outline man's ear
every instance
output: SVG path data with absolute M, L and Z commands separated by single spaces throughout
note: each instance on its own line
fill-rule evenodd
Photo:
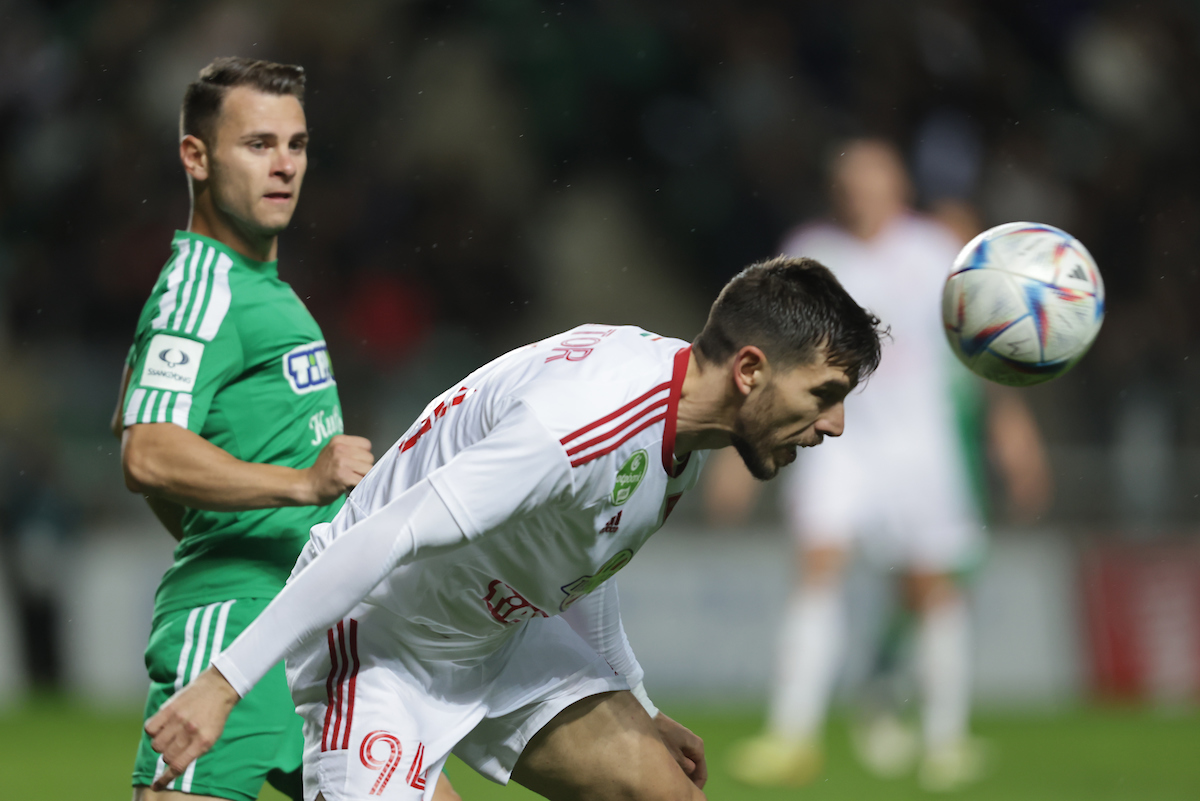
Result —
M 767 378 L 767 373 L 769 369 L 766 357 L 762 350 L 755 346 L 744 346 L 735 355 L 733 359 L 733 377 L 736 388 L 744 396 L 748 395 L 756 386 L 761 386 Z
M 195 181 L 206 181 L 209 177 L 210 168 L 208 148 L 204 142 L 196 136 L 190 134 L 184 136 L 180 143 L 180 158 L 186 173 Z

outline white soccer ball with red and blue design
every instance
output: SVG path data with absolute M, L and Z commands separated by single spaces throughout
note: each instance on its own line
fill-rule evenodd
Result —
M 1004 385 L 1024 386 L 1045 382 L 1066 372 L 1085 354 L 1099 332 L 1105 312 L 1105 295 L 1101 276 L 1091 255 L 1079 240 L 1059 228 L 1039 223 L 1017 222 L 996 226 L 977 236 L 962 249 L 955 261 L 943 290 L 943 323 L 951 346 L 958 358 L 977 375 Z

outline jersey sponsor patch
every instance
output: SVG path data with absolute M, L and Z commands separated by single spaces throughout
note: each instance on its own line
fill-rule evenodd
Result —
M 305 394 L 336 385 L 325 341 L 321 340 L 293 348 L 283 356 L 282 364 L 284 375 L 293 391 L 298 394 Z
M 645 449 L 634 452 L 617 472 L 611 500 L 614 505 L 623 505 L 637 489 L 645 475 L 649 458 Z
M 489 593 L 483 599 L 489 612 L 496 621 L 505 624 L 520 623 L 537 616 L 548 617 L 546 613 L 531 603 L 519 592 L 503 581 L 495 579 L 488 586 Z
M 150 340 L 142 374 L 138 383 L 144 387 L 174 391 L 191 392 L 194 388 L 205 346 L 197 341 L 167 334 L 157 334 Z

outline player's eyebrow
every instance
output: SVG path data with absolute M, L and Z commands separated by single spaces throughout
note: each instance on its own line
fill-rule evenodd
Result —
M 830 379 L 813 388 L 812 393 L 821 397 L 831 399 L 847 396 L 851 390 L 851 386 L 849 381 L 845 379 Z
M 247 140 L 260 139 L 273 141 L 279 139 L 279 134 L 272 131 L 254 131 L 242 135 L 241 140 Z M 305 130 L 293 134 L 287 138 L 287 141 L 294 141 L 298 139 L 308 140 L 310 134 Z

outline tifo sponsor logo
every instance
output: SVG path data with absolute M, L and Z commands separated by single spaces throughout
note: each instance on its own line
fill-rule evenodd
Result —
M 594 349 L 604 338 L 614 333 L 616 329 L 610 329 L 601 331 L 573 331 L 568 338 L 560 342 L 552 348 L 552 355 L 544 359 L 546 363 L 558 360 L 575 361 L 581 361 L 591 354 Z
M 623 549 L 611 558 L 593 575 L 585 575 L 560 588 L 568 596 L 560 603 L 560 611 L 565 611 L 578 600 L 593 591 L 605 581 L 613 576 L 631 561 L 634 552 L 629 549 Z
M 501 623 L 508 624 L 523 622 L 536 616 L 549 617 L 546 613 L 538 608 L 526 599 L 516 590 L 501 580 L 497 579 L 489 583 L 488 587 L 489 591 L 484 600 L 488 610 L 492 617 Z
M 637 489 L 645 475 L 649 458 L 645 449 L 634 452 L 617 472 L 611 500 L 614 505 L 623 505 Z
M 195 385 L 205 345 L 197 341 L 167 334 L 158 334 L 153 337 L 148 346 L 142 374 L 138 384 L 143 387 L 173 391 L 192 392 Z
M 342 415 L 339 406 L 334 406 L 327 415 L 326 410 L 319 410 L 310 417 L 308 425 L 313 432 L 313 438 L 309 443 L 315 447 L 333 436 L 344 432 L 344 425 Z
M 286 353 L 282 358 L 284 376 L 295 393 L 302 394 L 317 391 L 336 384 L 326 344 L 323 340 L 299 346 Z

